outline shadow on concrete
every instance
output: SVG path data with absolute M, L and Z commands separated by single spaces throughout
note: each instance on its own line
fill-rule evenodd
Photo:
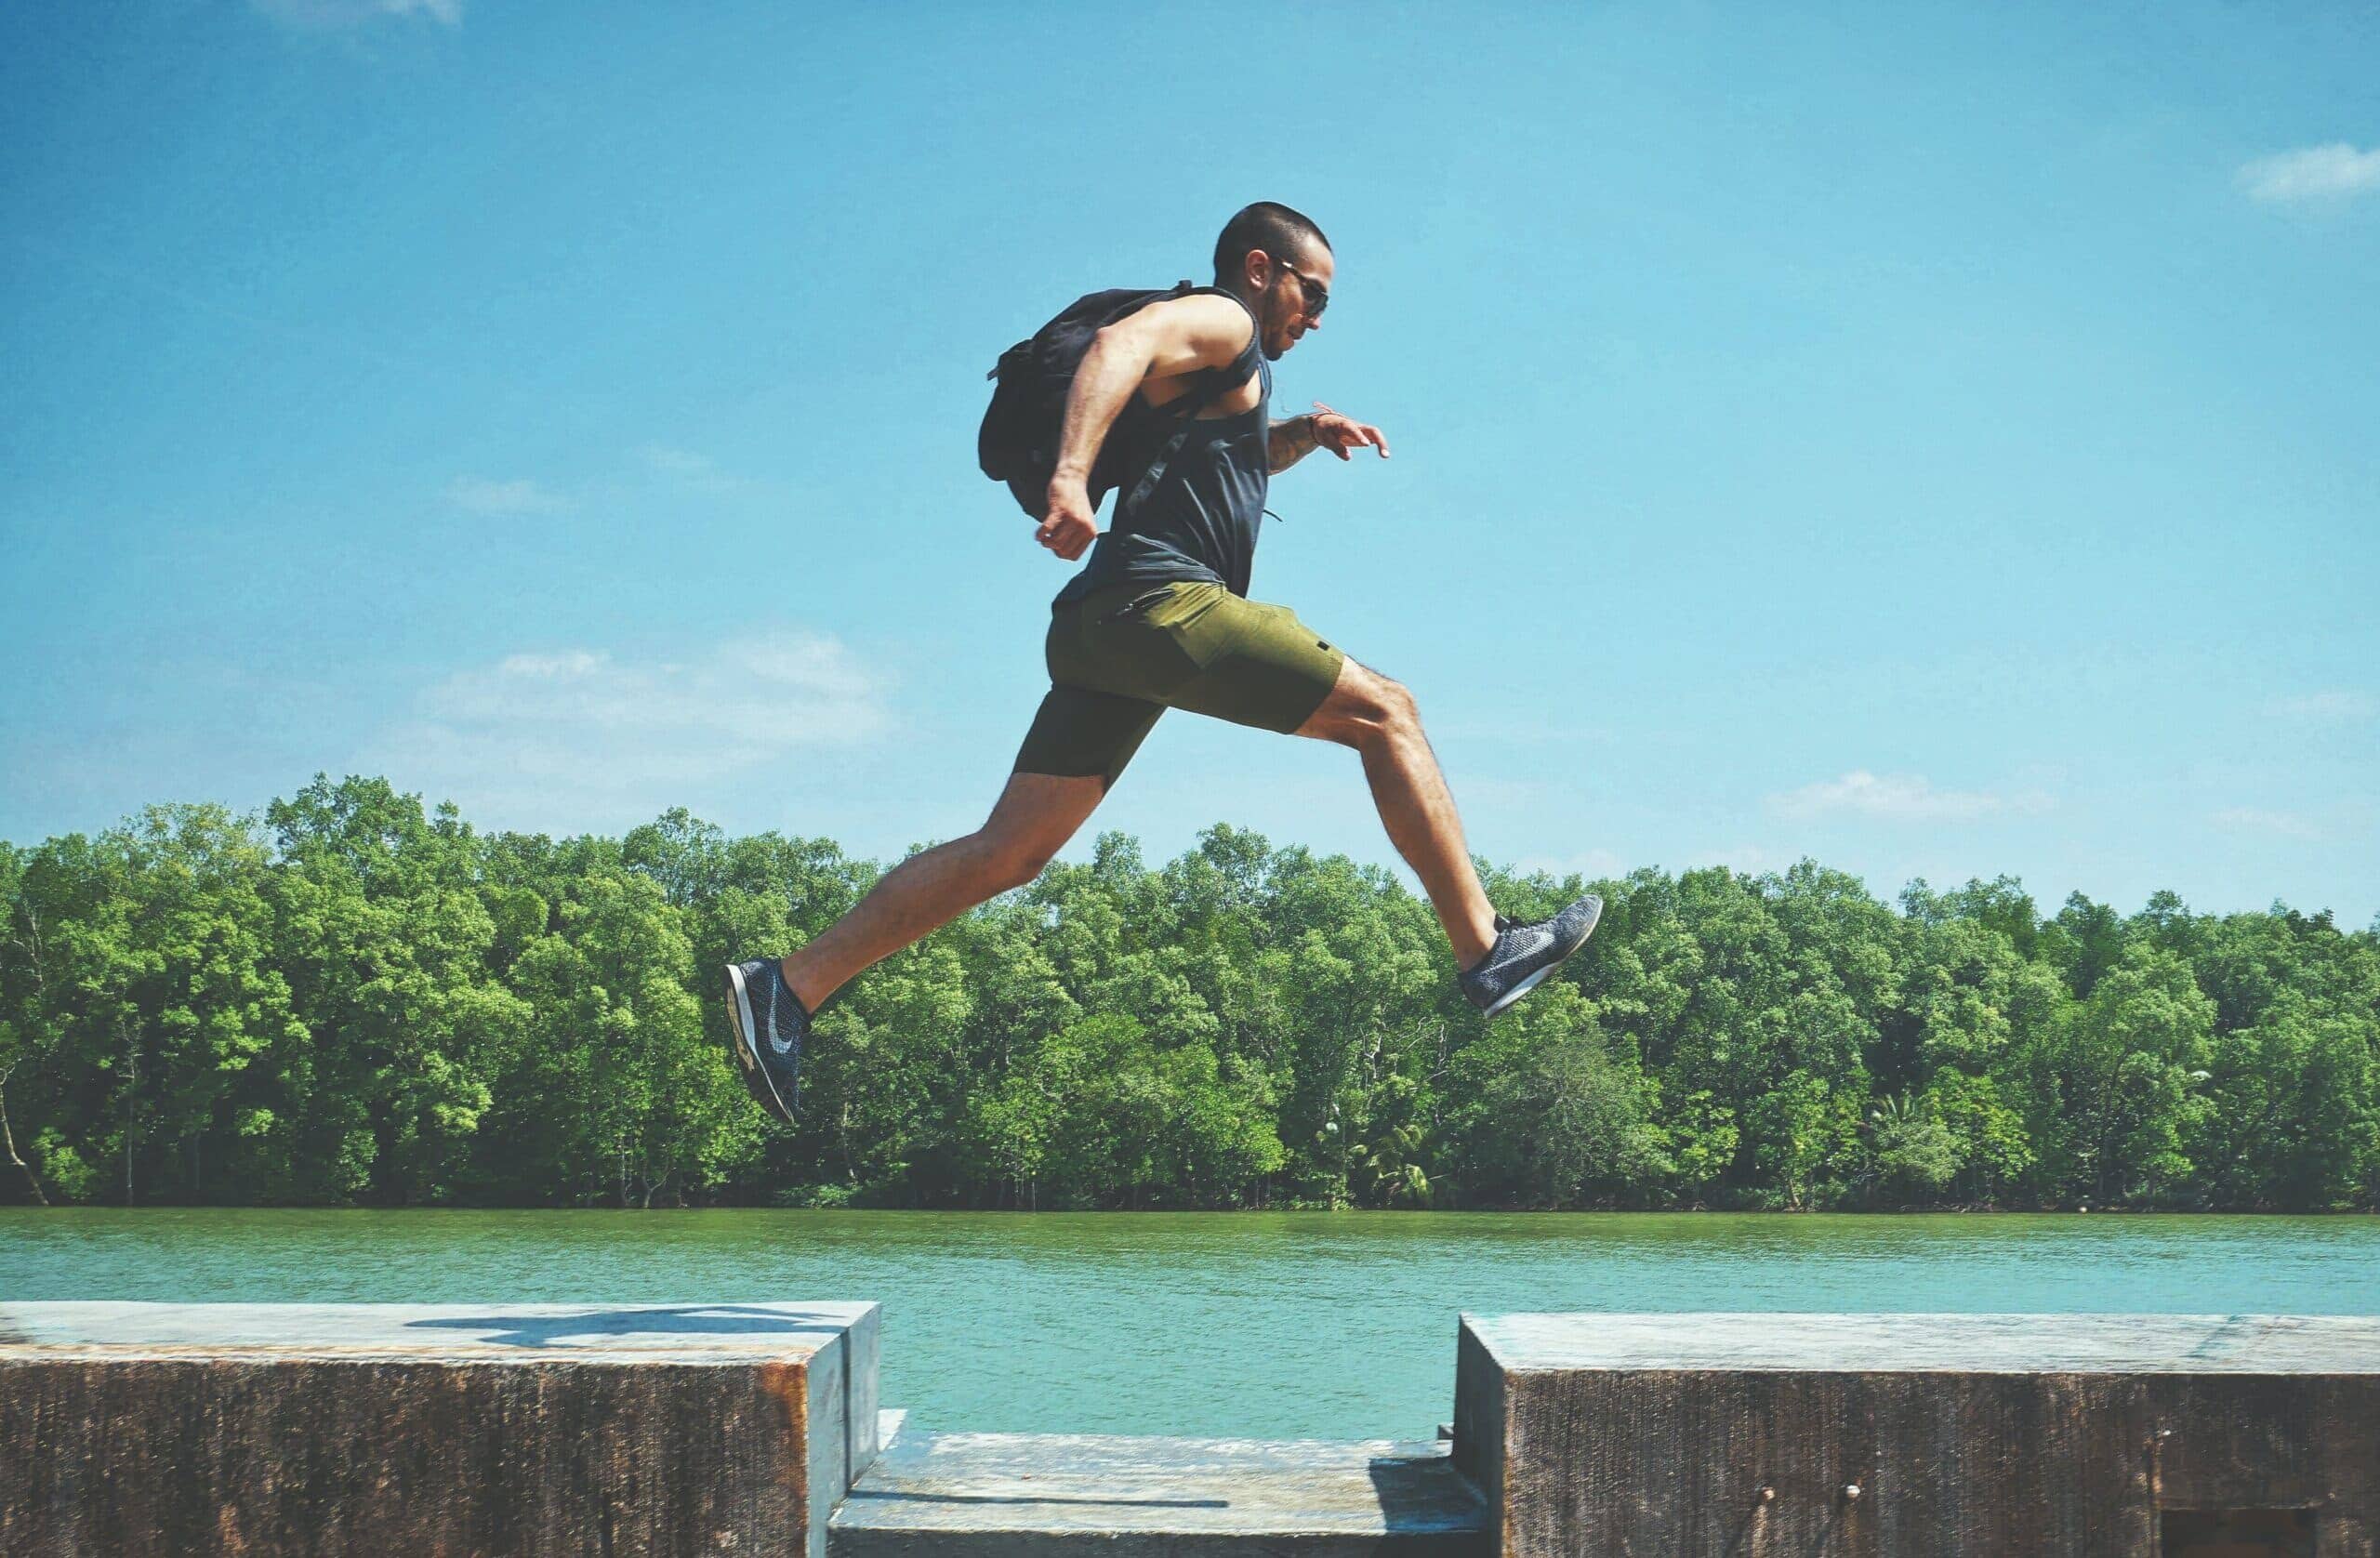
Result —
M 489 1341 L 532 1348 L 547 1347 L 566 1337 L 643 1335 L 793 1334 L 840 1331 L 849 1323 L 849 1315 L 816 1311 L 723 1304 L 641 1307 L 539 1314 L 473 1314 L 406 1321 L 406 1328 L 437 1328 L 489 1332 Z
M 931 1493 L 855 1489 L 846 1498 L 846 1504 L 878 1501 L 902 1501 L 975 1505 L 1075 1505 L 1103 1507 L 1128 1507 L 1222 1509 L 1232 1507 L 1227 1499 L 1095 1498 L 1059 1496 L 934 1494 Z
M 1487 1506 L 1444 1454 L 1416 1456 L 1375 1457 L 1367 1461 L 1367 1472 L 1382 1515 L 1385 1533 L 1391 1537 L 1412 1534 L 1471 1535 L 1485 1533 Z

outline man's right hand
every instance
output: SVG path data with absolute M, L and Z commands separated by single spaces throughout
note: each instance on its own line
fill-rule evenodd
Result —
M 1078 560 L 1099 534 L 1085 482 L 1061 474 L 1051 481 L 1045 516 L 1037 532 L 1037 541 L 1068 561 Z

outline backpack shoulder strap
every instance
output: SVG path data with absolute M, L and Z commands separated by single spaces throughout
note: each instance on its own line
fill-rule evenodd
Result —
M 1231 364 L 1223 368 L 1203 370 L 1197 391 L 1198 403 L 1191 410 L 1191 416 L 1219 396 L 1239 387 L 1257 372 L 1262 351 L 1262 323 L 1255 312 L 1239 295 L 1216 285 L 1194 286 L 1185 282 L 1182 285 L 1182 295 L 1207 294 L 1228 297 L 1248 313 L 1252 330 L 1248 344 Z
M 1118 504 L 1116 511 L 1118 522 L 1137 508 L 1157 488 L 1192 430 L 1198 413 L 1216 399 L 1245 383 L 1250 376 L 1262 370 L 1262 326 L 1254 312 L 1237 295 L 1216 286 L 1196 286 L 1184 280 L 1172 293 L 1175 297 L 1211 293 L 1231 297 L 1249 313 L 1252 329 L 1250 342 L 1229 367 L 1201 370 L 1191 390 L 1167 408 L 1174 416 L 1172 429 L 1143 474 Z

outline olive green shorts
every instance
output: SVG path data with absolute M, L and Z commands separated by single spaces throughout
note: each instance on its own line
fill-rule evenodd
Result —
M 1161 713 L 1170 706 L 1287 733 L 1298 730 L 1334 687 L 1346 655 L 1300 621 L 1289 608 L 1247 601 L 1211 580 L 1119 583 L 1054 608 L 1045 651 L 1052 684 L 1014 762 L 1014 771 L 1066 776 L 1099 775 L 1112 786 Z

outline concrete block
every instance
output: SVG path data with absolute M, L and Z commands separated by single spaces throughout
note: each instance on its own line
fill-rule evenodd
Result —
M 1261 1441 L 1094 1435 L 932 1433 L 908 1427 L 891 1441 L 832 1520 L 831 1558 L 1064 1558 L 1071 1553 L 1126 1558 L 1484 1558 L 1487 1511 L 1438 1445 L 1390 1442 Z
M 878 1310 L 869 1303 L 619 1305 L 304 1305 L 0 1303 L 0 1553 L 124 1558 L 205 1553 L 356 1555 L 824 1554 L 826 1515 L 877 1451 Z
M 1858 1555 L 2175 1558 L 2192 1552 L 2371 1558 L 2380 1547 L 2380 1317 L 1670 1314 L 1464 1316 L 1459 1345 L 1455 1458 L 1488 1498 L 1498 1550 L 1513 1558 L 1610 1554 Z

